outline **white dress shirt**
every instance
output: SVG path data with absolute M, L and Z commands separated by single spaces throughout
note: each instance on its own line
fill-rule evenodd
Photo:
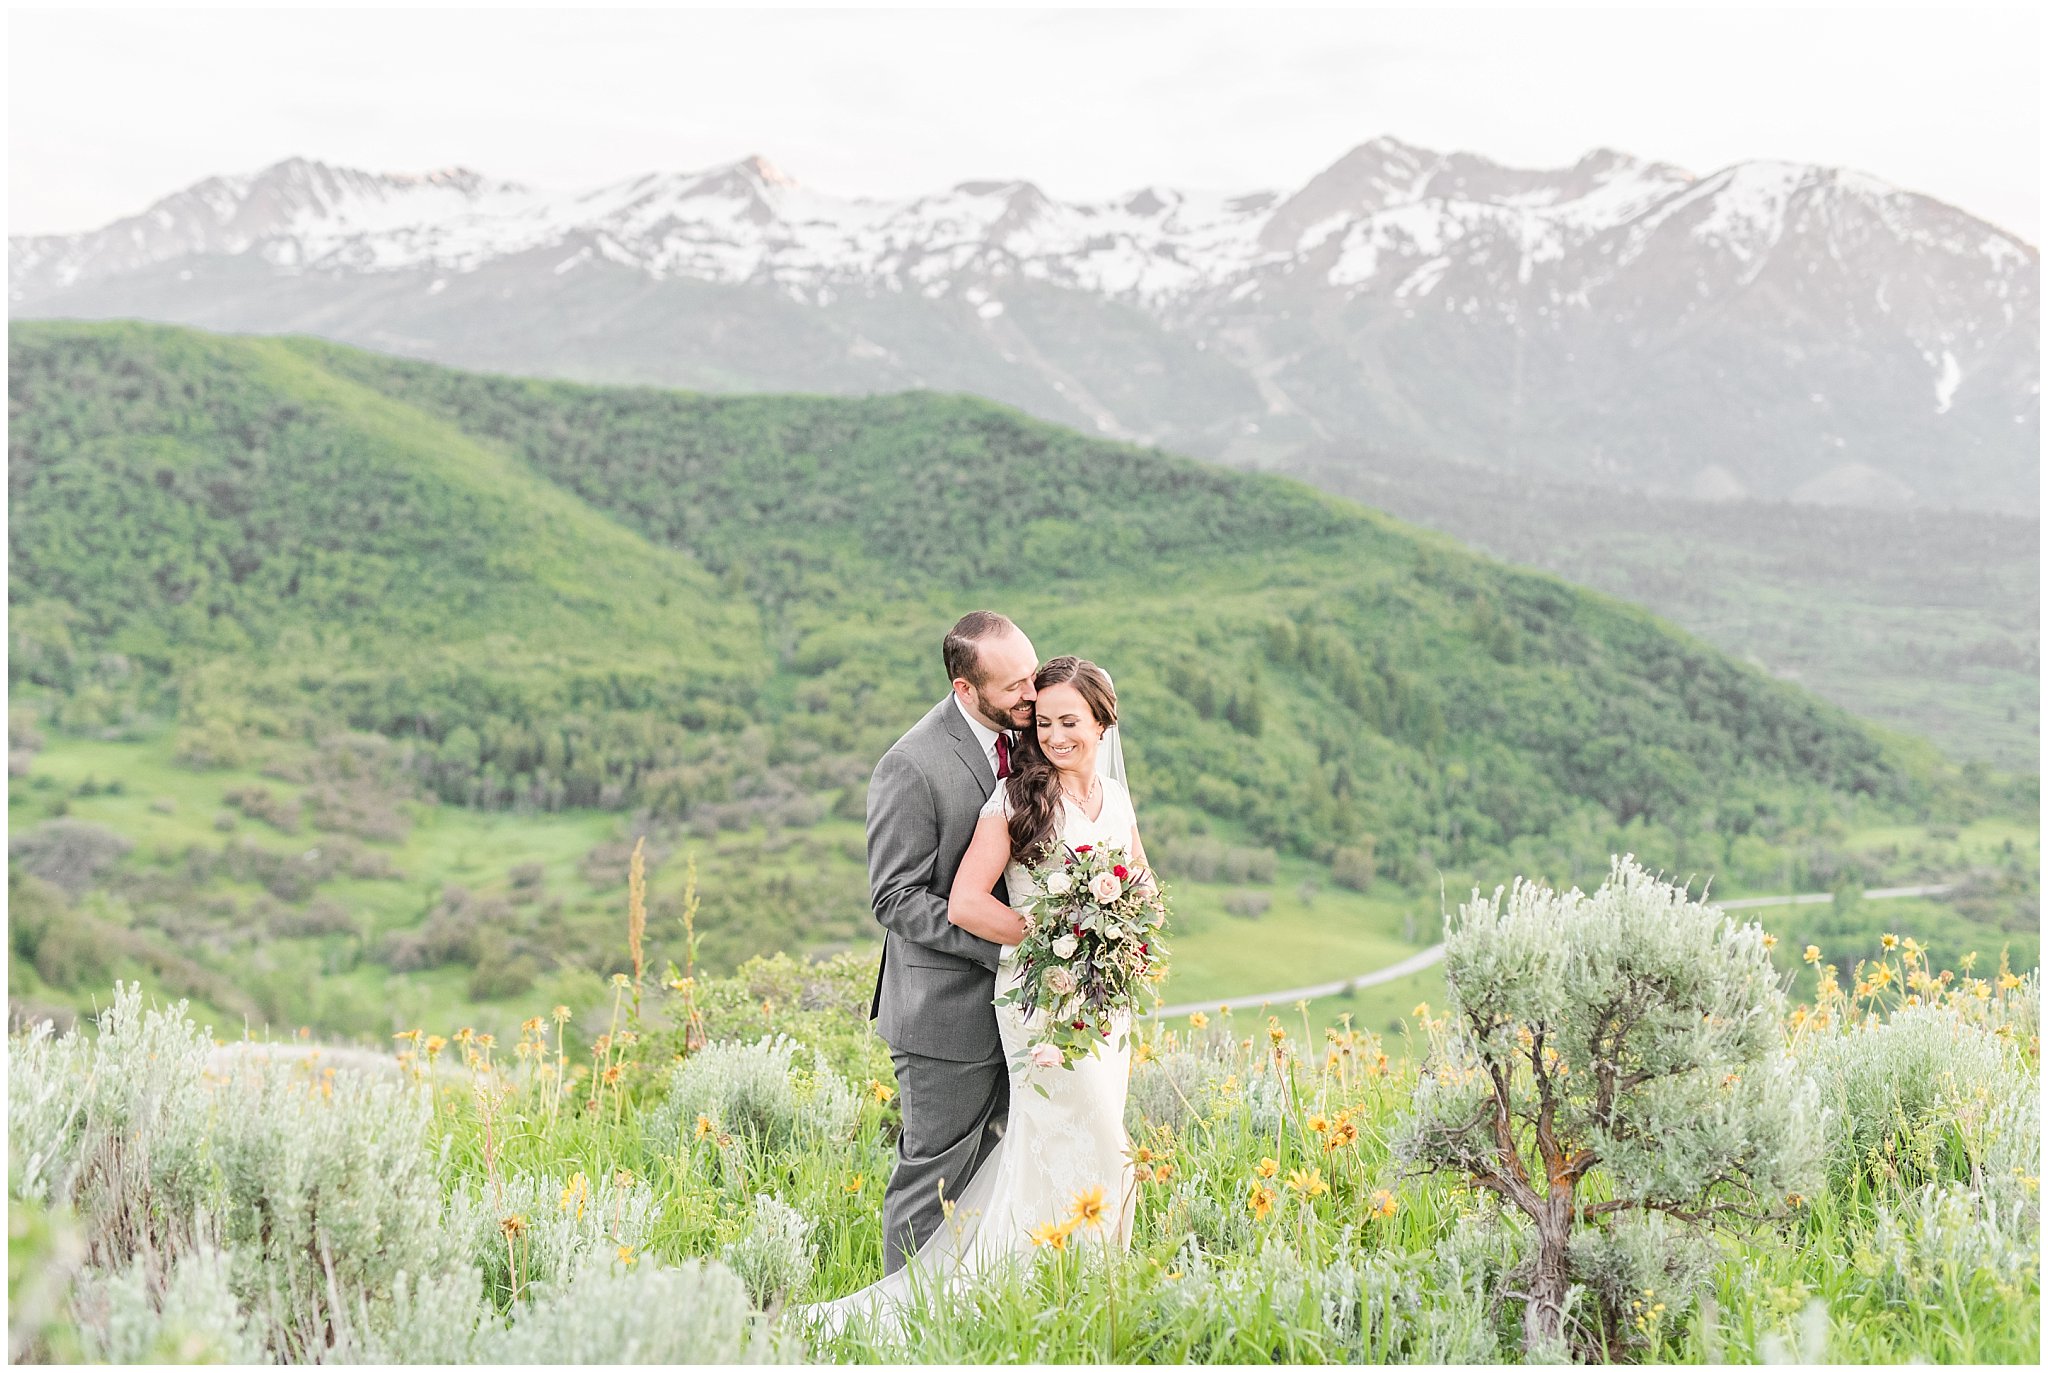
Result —
M 950 697 L 979 742 L 983 752 L 989 761 L 992 775 L 1000 775 L 1001 770 L 996 749 L 998 732 L 990 727 L 976 714 L 966 707 L 957 693 L 952 693 Z

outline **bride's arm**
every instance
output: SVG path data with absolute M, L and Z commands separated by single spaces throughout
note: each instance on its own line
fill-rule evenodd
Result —
M 949 890 L 948 921 L 970 933 L 1001 945 L 1017 945 L 1023 937 L 1024 925 L 1020 915 L 992 895 L 992 889 L 1010 860 L 1010 840 L 1007 819 L 997 812 L 981 817 Z

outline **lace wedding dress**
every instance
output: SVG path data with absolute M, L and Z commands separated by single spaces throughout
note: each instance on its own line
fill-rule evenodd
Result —
M 1106 1242 L 1129 1248 L 1137 1186 L 1124 1121 L 1131 1057 L 1129 1015 L 1116 1017 L 1111 1038 L 1071 1068 L 1033 1066 L 1026 1055 L 1042 1011 L 1027 1020 L 1013 1007 L 998 1005 L 995 1010 L 1004 1053 L 1011 1064 L 1008 1127 L 955 1202 L 950 1216 L 901 1270 L 840 1299 L 803 1308 L 828 1334 L 837 1332 L 850 1319 L 870 1312 L 888 1327 L 898 1306 L 918 1293 L 962 1283 L 1032 1250 L 1032 1231 L 1070 1219 L 1078 1197 L 1100 1188 L 1101 1227 L 1074 1226 L 1067 1243 Z M 1114 845 L 1129 850 L 1136 820 L 1124 784 L 1104 775 L 1100 811 L 1093 820 L 1070 801 L 1062 801 L 1061 838 L 1069 846 Z M 1012 861 L 1004 878 L 1013 908 L 1022 909 L 1037 893 L 1026 868 Z M 1018 983 L 1014 945 L 1003 948 L 994 990 L 998 1000 Z M 1007 788 L 997 786 L 982 814 L 1007 814 Z

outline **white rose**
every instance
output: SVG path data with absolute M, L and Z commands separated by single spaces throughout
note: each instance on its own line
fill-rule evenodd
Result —
M 1071 958 L 1078 947 L 1078 941 L 1072 934 L 1063 934 L 1055 939 L 1052 944 L 1052 950 L 1057 957 L 1063 960 Z
M 1048 876 L 1044 884 L 1044 889 L 1048 894 L 1056 897 L 1064 895 L 1072 889 L 1073 879 L 1063 872 L 1056 872 Z
M 1035 1046 L 1031 1052 L 1031 1060 L 1034 1065 L 1043 1068 L 1063 1066 L 1064 1056 L 1060 1048 L 1053 1044 L 1046 1043 Z
M 1090 892 L 1099 901 L 1105 903 L 1114 901 L 1122 894 L 1123 888 L 1121 881 L 1112 873 L 1104 872 L 1093 878 L 1089 885 Z
M 1068 968 L 1056 967 L 1048 971 L 1046 978 L 1047 985 L 1054 993 L 1062 996 L 1072 994 L 1076 989 L 1077 983 L 1074 975 Z

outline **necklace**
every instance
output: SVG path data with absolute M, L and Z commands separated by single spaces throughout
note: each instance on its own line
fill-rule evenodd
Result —
M 1100 788 L 1101 779 L 1099 773 L 1091 777 L 1089 786 L 1086 792 L 1078 797 L 1062 783 L 1061 788 L 1063 794 L 1075 804 L 1085 809 L 1086 805 L 1093 800 Z

